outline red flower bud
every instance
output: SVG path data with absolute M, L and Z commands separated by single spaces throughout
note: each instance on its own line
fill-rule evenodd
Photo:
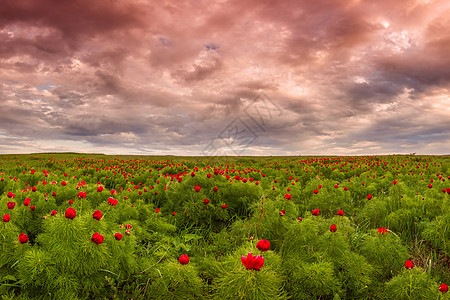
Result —
M 179 261 L 180 264 L 185 265 L 189 263 L 189 257 L 185 254 L 184 254 L 180 256 Z

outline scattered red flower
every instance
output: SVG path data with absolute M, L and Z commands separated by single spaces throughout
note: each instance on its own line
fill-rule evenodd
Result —
M 321 213 L 320 212 L 318 208 L 317 208 L 313 210 L 312 215 L 317 216 Z
M 270 242 L 266 239 L 262 240 L 261 238 L 256 245 L 256 248 L 260 250 L 261 251 L 268 251 L 270 248 Z
M 66 210 L 65 214 L 65 218 L 67 218 L 73 220 L 75 218 L 76 214 L 76 213 L 75 209 L 74 209 L 70 207 Z
M 100 221 L 102 217 L 102 212 L 99 210 L 95 210 L 97 211 L 94 211 L 93 215 L 92 215 L 94 219 L 97 219 L 95 220 Z
M 189 257 L 185 254 L 184 254 L 180 256 L 179 259 L 179 263 L 183 265 L 185 265 L 189 263 Z
M 254 257 L 252 253 L 248 253 L 246 257 L 243 254 L 241 257 L 241 261 L 244 266 L 249 270 L 256 270 L 258 271 L 262 268 L 264 264 L 264 259 L 263 257 L 258 255 L 255 256 Z
M 413 262 L 411 260 L 407 260 L 405 263 L 405 268 L 408 269 L 412 269 L 414 266 Z
M 103 235 L 102 235 L 97 232 L 95 232 L 92 237 L 91 240 L 93 242 L 98 245 L 102 244 L 104 240 L 104 239 Z
M 29 240 L 28 235 L 27 235 L 22 232 L 21 235 L 20 233 L 18 238 L 21 245 L 22 244 L 23 244 L 28 242 Z

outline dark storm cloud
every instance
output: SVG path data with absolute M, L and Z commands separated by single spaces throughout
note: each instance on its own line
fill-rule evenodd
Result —
M 448 125 L 450 77 L 450 6 L 447 1 L 404 0 L 396 1 L 293 1 L 136 1 L 67 1 L 45 0 L 11 1 L 7 0 L 0 7 L 0 152 L 21 151 L 34 142 L 38 152 L 56 148 L 89 151 L 97 149 L 103 151 L 145 153 L 159 150 L 177 154 L 199 154 L 204 146 L 219 135 L 237 116 L 259 136 L 245 154 L 358 154 L 398 152 L 447 153 L 449 146 Z M 263 93 L 275 104 L 263 128 L 254 121 L 262 119 L 257 110 L 247 107 Z

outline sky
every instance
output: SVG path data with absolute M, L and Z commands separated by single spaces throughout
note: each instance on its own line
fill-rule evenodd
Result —
M 114 0 L 3 0 L 0 6 L 0 153 L 24 153 L 69 151 L 114 154 L 179 155 L 369 155 L 402 153 L 435 154 L 450 154 L 450 0 L 418 0 L 377 1 L 369 0 L 210 0 L 174 1 Z

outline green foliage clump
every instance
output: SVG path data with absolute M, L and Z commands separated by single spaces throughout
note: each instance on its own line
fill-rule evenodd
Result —
M 394 277 L 389 282 L 385 283 L 384 298 L 387 299 L 409 300 L 411 299 L 422 300 L 437 299 L 440 292 L 439 292 L 437 283 L 432 279 L 419 267 L 414 268 L 409 270 L 405 269 L 402 273 Z

